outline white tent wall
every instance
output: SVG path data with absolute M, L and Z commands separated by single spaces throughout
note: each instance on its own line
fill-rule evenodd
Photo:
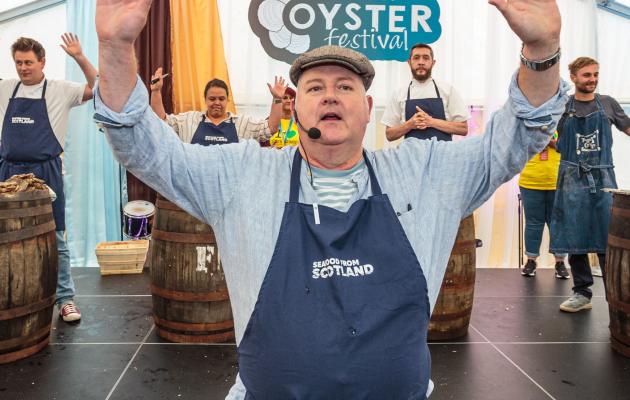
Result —
M 0 23 L 0 78 L 17 78 L 15 67 L 12 61 L 10 48 L 15 39 L 21 36 L 36 38 L 46 48 L 46 60 L 45 71 L 48 78 L 64 79 L 67 54 L 60 48 L 61 36 L 66 30 L 66 7 L 64 2 L 57 5 L 44 8 L 36 12 Z
M 435 78 L 453 83 L 467 104 L 484 108 L 486 117 L 505 101 L 510 76 L 518 66 L 518 53 L 520 45 L 496 10 L 489 6 L 485 0 L 440 0 L 443 35 L 434 46 L 437 63 L 434 72 Z M 599 92 L 609 94 L 630 106 L 630 81 L 627 77 L 627 66 L 630 60 L 630 20 L 596 8 L 596 0 L 558 0 L 563 18 L 562 42 L 563 55 L 561 71 L 564 78 L 568 79 L 567 63 L 578 56 L 589 55 L 601 61 Z M 223 36 L 233 93 L 239 112 L 263 117 L 268 111 L 270 97 L 265 83 L 273 80 L 274 75 L 288 76 L 289 65 L 270 58 L 264 51 L 259 40 L 249 27 L 248 16 L 249 0 L 217 0 L 221 16 Z M 517 250 L 516 183 L 512 181 L 502 187 L 494 197 L 476 213 L 477 235 L 486 245 L 478 251 L 478 266 L 517 266 Z M 66 54 L 58 47 L 60 35 L 66 30 L 65 5 L 62 3 L 31 14 L 0 23 L 0 78 L 16 77 L 10 57 L 10 45 L 17 36 L 31 36 L 41 41 L 47 50 L 46 72 L 49 77 L 62 78 L 65 72 Z M 392 89 L 410 81 L 410 74 L 406 63 L 375 61 L 377 75 L 370 93 L 375 99 L 375 107 L 364 143 L 367 148 L 374 149 L 391 146 L 384 138 L 384 130 L 379 121 Z M 613 150 L 619 187 L 630 189 L 630 138 L 615 130 Z M 0 16 L 10 8 L 22 4 L 35 7 L 52 1 L 2 1 L 0 8 Z M 551 263 L 550 257 L 542 262 Z

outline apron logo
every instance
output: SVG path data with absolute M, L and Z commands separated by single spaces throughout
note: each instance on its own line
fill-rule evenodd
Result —
M 328 259 L 313 262 L 312 271 L 312 279 L 325 279 L 337 276 L 342 277 L 357 277 L 371 275 L 374 271 L 374 267 L 370 264 L 366 264 L 362 265 L 358 259 L 350 260 L 342 260 L 335 258 L 328 258 Z
M 228 142 L 228 140 L 226 137 L 218 136 L 205 136 L 204 139 L 205 141 L 218 142 Z
M 416 43 L 433 43 L 441 36 L 440 8 L 437 0 L 419 0 L 410 5 L 408 0 L 372 0 L 368 2 L 357 2 L 350 0 L 337 0 L 322 2 L 303 0 L 252 0 L 249 9 L 249 20 L 251 28 L 260 39 L 263 46 L 268 55 L 275 59 L 290 63 L 301 54 L 311 49 L 325 45 L 334 45 L 350 48 L 363 53 L 370 59 L 407 61 L 409 48 Z
M 576 134 L 577 139 L 576 143 L 577 147 L 577 154 L 581 154 L 583 152 L 595 152 L 600 151 L 599 140 L 599 131 L 597 130 L 589 135 L 584 135 Z
M 35 122 L 34 120 L 29 117 L 12 117 L 11 121 L 12 121 L 13 124 L 34 124 Z

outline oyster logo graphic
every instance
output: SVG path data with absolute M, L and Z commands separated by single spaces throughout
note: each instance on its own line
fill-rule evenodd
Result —
M 372 60 L 407 60 L 410 48 L 417 43 L 433 43 L 441 36 L 440 11 L 438 0 L 418 0 L 411 4 L 406 0 L 370 0 L 358 3 L 350 0 L 320 1 L 294 0 L 252 0 L 249 9 L 249 20 L 251 28 L 260 39 L 265 51 L 273 58 L 290 63 L 299 55 L 311 49 L 324 45 L 335 45 L 351 48 L 363 53 Z

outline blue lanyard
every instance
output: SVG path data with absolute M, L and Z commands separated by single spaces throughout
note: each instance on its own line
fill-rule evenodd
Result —
M 283 144 L 286 145 L 286 138 L 288 134 L 291 130 L 293 122 L 293 116 L 292 116 L 289 123 L 287 130 L 283 133 L 282 128 L 282 123 L 280 122 L 278 127 L 278 131 L 280 135 L 282 135 Z

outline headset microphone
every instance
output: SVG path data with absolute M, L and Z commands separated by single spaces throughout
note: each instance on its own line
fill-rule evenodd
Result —
M 297 114 L 297 110 L 294 110 L 294 118 L 296 122 L 297 125 L 304 131 L 306 131 L 310 139 L 319 139 L 321 136 L 321 132 L 318 128 L 314 127 L 313 127 L 309 129 L 308 130 L 304 128 L 300 122 Z

